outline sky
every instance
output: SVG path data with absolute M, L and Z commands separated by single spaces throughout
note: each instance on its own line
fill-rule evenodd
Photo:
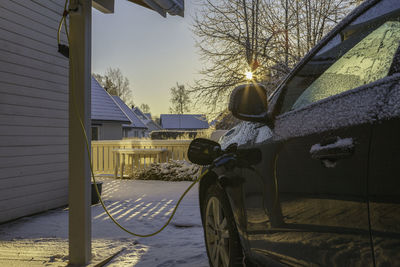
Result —
M 120 68 L 123 75 L 129 79 L 131 88 L 133 92 L 133 102 L 138 106 L 142 103 L 148 104 L 153 115 L 169 113 L 170 101 L 170 88 L 176 86 L 176 82 L 189 86 L 196 78 L 201 67 L 201 62 L 195 43 L 194 35 L 190 29 L 194 11 L 193 1 L 189 0 L 185 1 L 185 18 L 169 15 L 165 18 L 153 11 L 124 0 L 116 0 L 114 14 L 105 14 L 93 9 L 92 14 L 92 73 L 104 74 L 108 67 Z

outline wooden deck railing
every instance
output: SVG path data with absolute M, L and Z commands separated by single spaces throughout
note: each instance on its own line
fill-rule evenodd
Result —
M 92 141 L 91 145 L 92 147 L 92 163 L 95 174 L 114 174 L 116 160 L 114 151 L 117 149 L 166 149 L 167 151 L 166 156 L 157 158 L 153 155 L 147 153 L 139 154 L 138 156 L 141 167 L 147 167 L 149 164 L 158 160 L 162 162 L 166 162 L 171 159 L 176 160 L 187 160 L 187 150 L 191 140 L 148 140 L 132 139 L 130 140 L 116 140 L 96 141 Z

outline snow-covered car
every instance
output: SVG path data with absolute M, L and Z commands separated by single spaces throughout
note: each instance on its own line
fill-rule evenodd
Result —
M 199 150 L 190 157 L 196 164 L 196 157 L 200 155 L 203 161 L 197 163 L 212 163 L 199 186 L 200 204 L 208 256 L 211 266 L 263 266 L 267 265 L 318 266 L 400 266 L 400 50 L 400 0 L 369 0 L 364 2 L 339 24 L 298 64 L 274 93 L 268 98 L 263 87 L 256 84 L 239 86 L 232 93 L 229 108 L 234 116 L 247 122 L 231 133 L 240 132 L 232 137 L 224 136 L 222 151 L 218 143 L 197 141 L 198 147 L 205 147 L 203 155 Z

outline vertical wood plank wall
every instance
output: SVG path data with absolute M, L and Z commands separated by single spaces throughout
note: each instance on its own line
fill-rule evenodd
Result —
M 68 196 L 68 60 L 57 52 L 57 30 L 63 9 L 64 0 L 0 0 L 0 7 L 0 222 L 6 221 L 67 204 Z M 66 44 L 66 37 L 64 32 L 61 37 L 62 41 Z

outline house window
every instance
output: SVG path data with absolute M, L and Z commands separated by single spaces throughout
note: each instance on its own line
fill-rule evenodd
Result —
M 92 126 L 91 129 L 91 140 L 99 140 L 100 134 L 100 128 L 97 126 Z
M 129 129 L 124 128 L 123 131 L 123 137 L 126 138 L 128 137 Z

